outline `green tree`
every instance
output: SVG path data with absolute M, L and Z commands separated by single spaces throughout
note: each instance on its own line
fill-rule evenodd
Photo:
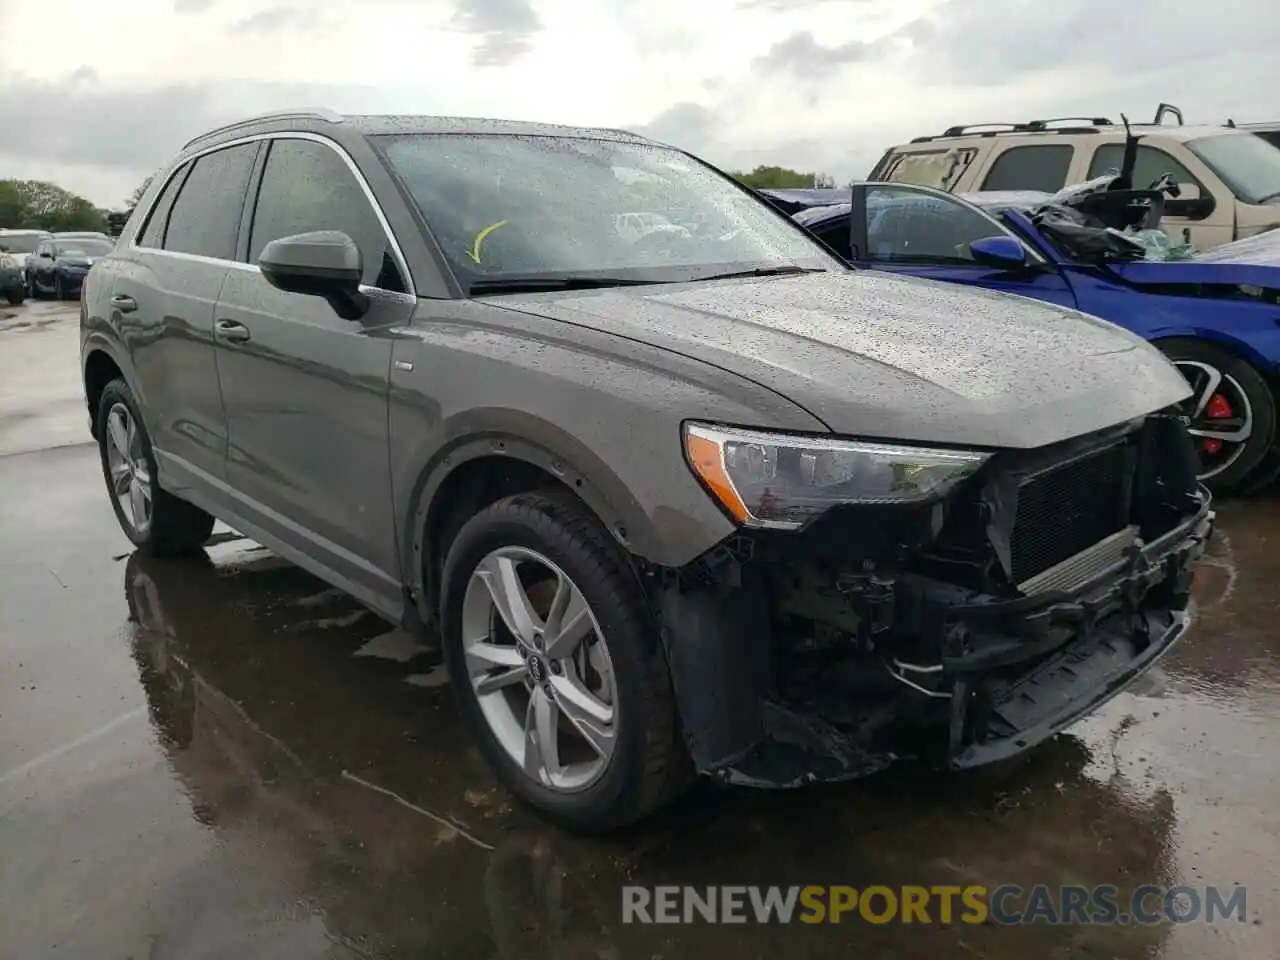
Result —
M 749 172 L 735 172 L 731 175 L 746 186 L 756 189 L 773 189 L 827 187 L 834 186 L 834 178 L 827 174 L 796 171 L 785 167 L 761 165 Z
M 41 229 L 52 231 L 79 231 L 104 230 L 105 222 L 102 212 L 86 199 L 49 182 L 6 179 L 0 181 L 0 224 L 14 228 Z

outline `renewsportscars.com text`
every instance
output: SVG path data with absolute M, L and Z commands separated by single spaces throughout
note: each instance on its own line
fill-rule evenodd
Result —
M 1142 885 L 1125 894 L 1117 886 L 1022 886 L 1009 884 L 989 888 L 977 885 L 889 886 L 721 886 L 717 887 L 629 886 L 622 887 L 622 919 L 624 923 L 660 924 L 703 923 L 814 924 L 848 922 L 921 924 L 950 923 L 1013 925 L 1040 923 L 1055 925 L 1097 924 L 1106 925 L 1246 921 L 1246 887 Z

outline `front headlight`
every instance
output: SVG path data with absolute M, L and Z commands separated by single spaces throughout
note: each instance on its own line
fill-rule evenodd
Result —
M 823 436 L 786 436 L 691 422 L 684 425 L 684 446 L 690 466 L 706 487 L 734 518 L 745 526 L 794 530 L 834 506 L 842 504 L 907 504 L 928 502 L 940 497 L 987 461 L 988 453 L 844 440 Z

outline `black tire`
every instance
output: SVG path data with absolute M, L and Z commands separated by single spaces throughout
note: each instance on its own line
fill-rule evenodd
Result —
M 19 306 L 24 302 L 26 294 L 25 289 L 9 290 L 5 296 L 11 306 Z
M 54 299 L 58 301 L 64 301 L 68 298 L 62 278 L 55 274 L 54 281 Z
M 1273 452 L 1277 431 L 1277 421 L 1274 396 L 1267 381 L 1251 364 L 1225 348 L 1198 339 L 1169 339 L 1156 344 L 1169 359 L 1174 362 L 1193 384 L 1204 368 L 1214 369 L 1222 378 L 1221 392 L 1240 394 L 1232 399 L 1233 406 L 1239 406 L 1241 398 L 1247 402 L 1252 429 L 1248 439 L 1212 459 L 1207 458 L 1198 442 L 1197 448 L 1207 469 L 1200 479 L 1214 494 L 1225 495 L 1241 493 L 1256 486 L 1260 479 L 1268 481 L 1274 478 L 1278 465 Z M 1186 412 L 1191 412 L 1197 399 L 1194 395 L 1188 403 L 1193 406 Z
M 489 506 L 464 524 L 452 543 L 443 569 L 441 618 L 444 655 L 463 717 L 475 736 L 484 755 L 506 788 L 545 818 L 563 829 L 597 835 L 639 820 L 673 799 L 692 779 L 691 765 L 681 739 L 669 669 L 645 595 L 624 553 L 593 515 L 570 493 L 552 490 L 514 495 Z M 504 546 L 526 547 L 553 561 L 573 580 L 596 615 L 614 670 L 617 741 L 607 766 L 593 784 L 572 794 L 546 788 L 522 771 L 492 732 L 469 680 L 461 633 L 463 599 L 474 569 L 491 551 Z
M 215 519 L 199 508 L 166 492 L 159 486 L 156 462 L 150 440 L 131 390 L 123 379 L 117 378 L 107 385 L 100 400 L 97 417 L 97 436 L 104 479 L 113 509 L 124 532 L 138 548 L 153 556 L 180 556 L 194 554 L 210 537 Z M 149 524 L 140 531 L 125 511 L 113 489 L 108 453 L 108 417 L 117 404 L 123 404 L 140 434 L 141 452 L 151 479 L 151 508 Z

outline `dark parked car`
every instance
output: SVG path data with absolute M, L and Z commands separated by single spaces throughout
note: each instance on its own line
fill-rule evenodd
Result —
M 492 121 L 295 113 L 240 123 L 193 140 L 147 191 L 114 251 L 90 273 L 81 308 L 84 391 L 113 507 L 128 538 L 156 555 L 197 551 L 217 517 L 416 632 L 438 629 L 461 711 L 505 785 L 551 818 L 574 829 L 603 830 L 641 817 L 681 790 L 695 770 L 735 783 L 783 786 L 861 776 L 917 750 L 963 768 L 1004 757 L 1043 741 L 1120 690 L 1184 634 L 1193 563 L 1213 525 L 1187 430 L 1171 409 L 1190 393 L 1180 373 L 1139 337 L 1076 312 L 1027 299 L 851 269 L 753 192 L 690 155 L 623 132 Z M 656 207 L 684 229 L 624 237 L 616 214 Z
M 68 238 L 63 235 L 55 235 L 41 241 L 26 263 L 26 279 L 27 293 L 33 298 L 52 295 L 61 301 L 79 296 L 82 282 L 94 263 L 111 252 L 114 245 L 110 240 L 91 238 Z

